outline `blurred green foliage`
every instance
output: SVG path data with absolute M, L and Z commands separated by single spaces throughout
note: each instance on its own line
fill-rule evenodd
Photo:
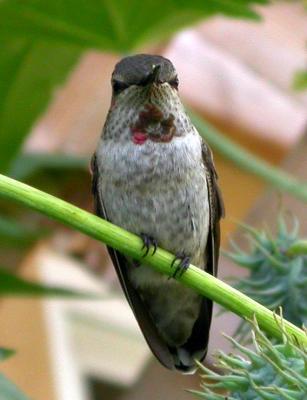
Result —
M 3 32 L 4 27 L 2 19 L 4 15 L 1 8 L 5 2 L 0 2 L 0 77 L 0 147 L 1 151 L 0 164 L 0 171 L 4 173 L 8 172 L 14 159 L 18 153 L 26 136 L 41 112 L 45 109 L 56 86 L 60 84 L 77 60 L 79 56 L 79 51 L 70 46 L 52 42 L 48 44 L 38 34 L 37 39 L 31 41 L 25 38 L 10 36 L 7 32 Z
M 15 351 L 12 349 L 4 348 L 0 347 L 0 361 L 4 360 L 8 358 L 14 354 L 15 354 Z
M 9 174 L 13 178 L 19 180 L 23 180 L 28 179 L 36 173 L 42 170 L 50 171 L 54 171 L 69 172 L 69 170 L 81 170 L 88 171 L 89 167 L 90 161 L 88 157 L 77 156 L 70 154 L 54 154 L 29 153 L 25 154 L 19 154 L 13 161 Z

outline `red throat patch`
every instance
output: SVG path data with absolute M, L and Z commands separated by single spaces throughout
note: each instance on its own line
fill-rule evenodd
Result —
M 132 136 L 132 140 L 134 144 L 140 145 L 144 144 L 147 140 L 148 139 L 148 135 L 146 133 L 139 131 L 134 131 Z
M 152 104 L 146 104 L 143 111 L 140 112 L 138 119 L 135 124 L 131 127 L 132 133 L 132 140 L 134 144 L 141 145 L 145 143 L 149 139 L 154 142 L 159 143 L 167 143 L 171 141 L 176 134 L 176 129 L 174 125 L 174 117 L 172 113 L 166 118 L 158 107 Z M 147 132 L 150 126 L 152 132 Z M 153 130 L 156 126 L 156 132 Z

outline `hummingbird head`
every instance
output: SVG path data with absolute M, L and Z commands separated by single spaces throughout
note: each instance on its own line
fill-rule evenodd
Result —
M 190 124 L 178 95 L 178 82 L 177 73 L 171 61 L 161 56 L 140 54 L 124 58 L 116 64 L 112 77 L 112 86 L 113 90 L 111 108 L 106 121 L 104 132 L 104 137 L 109 137 L 131 141 L 135 144 L 143 144 L 147 141 L 167 143 L 171 141 L 174 136 L 184 135 L 189 128 Z
M 138 55 L 131 56 L 124 58 L 118 63 L 116 65 L 112 77 L 112 82 L 113 96 L 115 97 L 124 91 L 131 87 L 148 88 L 154 84 L 157 85 L 166 83 L 173 88 L 178 89 L 178 80 L 176 71 L 171 61 L 161 56 L 155 55 L 138 54 Z

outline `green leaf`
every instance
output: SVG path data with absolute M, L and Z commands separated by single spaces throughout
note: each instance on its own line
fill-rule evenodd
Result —
M 297 71 L 294 77 L 293 84 L 294 91 L 295 90 L 300 91 L 307 90 L 307 70 L 300 70 L 302 71 Z
M 38 36 L 46 42 L 66 43 L 76 45 L 85 48 L 95 48 L 121 52 L 130 51 L 139 43 L 144 43 L 144 37 L 153 41 L 158 37 L 163 36 L 203 18 L 215 14 L 223 14 L 234 17 L 251 18 L 258 18 L 258 14 L 251 9 L 254 4 L 267 4 L 268 0 L 192 0 L 188 1 L 182 0 L 145 0 L 141 2 L 137 0 L 98 1 L 94 0 L 56 0 L 49 2 L 42 0 L 3 0 L 0 6 L 0 35 L 3 36 L 27 38 L 31 40 L 37 40 Z
M 0 266 L 0 297 L 7 296 L 24 296 L 28 297 L 39 296 L 51 296 L 71 298 L 76 298 L 97 299 L 102 297 L 96 294 L 72 290 L 71 289 L 55 286 L 47 286 L 21 278 L 13 274 L 6 271 Z
M 0 172 L 8 172 L 13 159 L 18 153 L 26 135 L 39 115 L 45 110 L 56 86 L 63 82 L 68 73 L 76 62 L 82 51 L 92 48 L 118 52 L 128 52 L 147 42 L 153 42 L 169 36 L 179 29 L 203 18 L 216 14 L 224 14 L 229 16 L 256 19 L 259 15 L 251 8 L 255 4 L 266 4 L 268 0 L 181 0 L 146 0 L 141 2 L 137 0 L 100 1 L 94 0 L 55 0 L 51 1 L 39 0 L 1 0 L 0 5 L 0 44 L 1 48 L 0 59 L 0 146 L 2 153 L 0 161 Z
M 0 400 L 30 400 L 27 396 L 22 393 L 19 389 L 2 374 L 0 374 Z
M 15 354 L 15 350 L 11 349 L 5 348 L 0 347 L 0 361 L 4 360 L 8 358 L 14 354 Z
M 46 43 L 39 37 L 33 42 L 23 38 L 5 38 L 0 33 L 0 44 L 1 48 L 0 59 L 0 146 L 1 150 L 0 171 L 8 171 L 12 160 L 18 152 L 23 141 L 36 119 L 44 110 L 56 86 L 63 81 L 66 75 L 79 56 L 79 52 L 73 47 L 57 43 Z M 2 4 L 0 2 L 0 15 Z
M 0 215 L 0 241 L 1 245 L 11 246 L 16 247 L 26 247 L 30 245 L 43 236 L 47 234 L 47 230 L 42 229 L 36 230 L 27 227 L 23 224 L 19 222 L 14 219 L 6 217 Z
M 88 170 L 90 161 L 88 157 L 76 156 L 69 154 L 50 154 L 36 153 L 34 154 L 20 154 L 14 161 L 12 166 L 10 170 L 10 176 L 20 180 L 25 180 L 38 171 L 43 169 L 54 170 L 64 170 L 73 169 Z

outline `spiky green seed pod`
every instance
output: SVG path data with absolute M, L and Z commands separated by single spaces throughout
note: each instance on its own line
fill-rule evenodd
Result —
M 266 336 L 260 329 L 256 321 L 251 322 L 253 329 L 253 344 L 254 350 L 244 347 L 232 338 L 227 337 L 232 343 L 235 349 L 240 351 L 244 356 L 229 354 L 227 355 L 221 351 L 217 355 L 217 367 L 226 373 L 223 375 L 212 371 L 199 363 L 202 380 L 202 391 L 190 391 L 199 398 L 209 400 L 306 400 L 307 396 L 307 349 L 302 348 L 292 337 L 288 336 L 282 326 L 280 328 L 283 334 L 283 340 L 281 344 L 272 344 Z
M 291 231 L 288 230 L 283 217 L 279 218 L 277 233 L 274 239 L 265 231 L 257 231 L 252 228 L 247 227 L 249 239 L 251 240 L 252 246 L 251 252 L 247 253 L 242 251 L 236 247 L 236 252 L 227 254 L 234 262 L 249 270 L 249 276 L 237 282 L 234 286 L 241 291 L 263 305 L 272 310 L 282 307 L 285 318 L 300 327 L 307 324 L 307 242 L 298 239 L 298 223 L 295 223 L 295 228 Z M 241 326 L 238 333 L 244 338 L 245 333 Z

